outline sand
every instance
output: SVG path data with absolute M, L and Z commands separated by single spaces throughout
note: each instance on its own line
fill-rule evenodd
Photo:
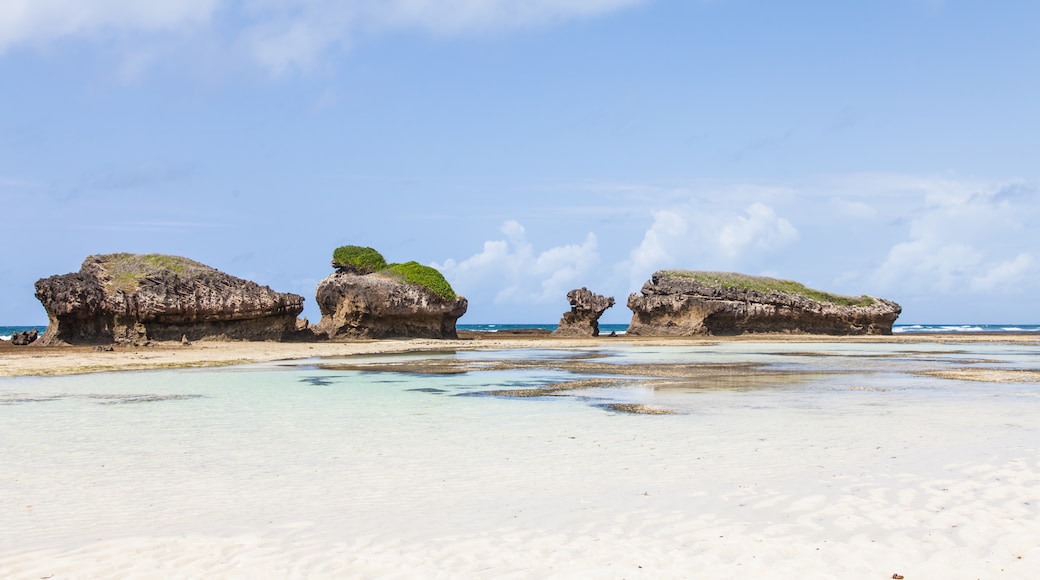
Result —
M 460 332 L 460 340 L 438 340 L 424 339 L 359 341 L 336 343 L 305 343 L 222 341 L 200 341 L 184 347 L 179 343 L 156 343 L 147 347 L 115 346 L 112 351 L 99 351 L 87 346 L 35 347 L 16 347 L 0 340 L 0 377 L 68 375 L 80 373 L 175 368 L 191 368 L 319 357 L 342 357 L 367 354 L 530 348 L 561 349 L 606 346 L 621 344 L 653 346 L 702 345 L 720 342 L 783 343 L 904 344 L 934 343 L 949 344 L 1002 343 L 1040 345 L 1040 337 L 1035 333 L 1011 333 L 905 334 L 885 336 L 839 337 L 781 334 L 732 337 L 638 337 L 632 336 L 576 338 L 556 338 L 543 335 Z
M 0 370 L 5 376 L 91 373 L 80 376 L 0 379 L 0 391 L 62 396 L 48 406 L 0 405 L 0 432 L 6 443 L 0 470 L 0 576 L 15 578 L 318 578 L 701 578 L 1040 578 L 1040 385 L 1036 384 L 1035 336 L 960 336 L 845 339 L 782 336 L 716 340 L 485 338 L 457 341 L 380 341 L 343 344 L 201 343 L 99 353 L 83 348 L 3 350 Z M 437 353 L 478 349 L 577 349 L 572 364 L 602 364 L 582 354 L 605 345 L 634 345 L 640 352 L 688 347 L 726 361 L 726 377 L 767 376 L 740 359 L 763 353 L 822 369 L 823 376 L 773 374 L 777 380 L 700 388 L 717 370 L 670 372 L 664 363 L 620 404 L 679 410 L 659 415 L 607 411 L 593 403 L 615 383 L 570 384 L 548 397 L 450 397 L 450 389 L 480 388 L 481 374 L 444 372 L 453 359 Z M 286 366 L 293 359 L 423 351 L 441 361 L 416 379 L 432 393 L 410 393 L 375 367 L 422 361 L 423 357 L 364 357 L 364 372 Z M 500 364 L 501 388 L 569 361 L 527 365 L 489 355 L 480 364 Z M 238 361 L 280 361 L 238 367 L 144 373 L 97 373 L 105 369 L 222 365 Z M 275 381 L 302 373 L 314 383 L 286 390 Z M 134 403 L 144 392 L 160 397 L 200 395 L 204 398 Z M 221 392 L 201 392 L 201 385 L 221 385 Z M 344 372 L 355 382 L 331 384 Z M 356 356 L 333 364 L 357 364 Z

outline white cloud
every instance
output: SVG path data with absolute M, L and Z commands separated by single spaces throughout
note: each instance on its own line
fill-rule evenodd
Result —
M 861 201 L 846 199 L 839 197 L 831 197 L 830 202 L 831 206 L 837 214 L 843 216 L 859 220 L 868 220 L 877 217 L 878 213 L 876 209 L 871 205 Z
M 329 53 L 344 49 L 363 37 L 397 31 L 413 31 L 441 36 L 483 34 L 591 17 L 639 4 L 645 0 L 166 0 L 151 2 L 136 0 L 6 0 L 0 4 L 0 54 L 22 44 L 40 45 L 67 38 L 109 41 L 127 36 L 136 40 L 126 53 L 132 69 L 149 63 L 149 59 L 132 59 L 131 55 L 156 52 L 151 46 L 155 41 L 141 36 L 161 31 L 173 34 L 184 33 L 184 43 L 194 46 L 198 43 L 187 34 L 203 27 L 220 37 L 223 50 L 237 51 L 276 75 L 313 68 Z M 163 50 L 161 55 L 168 57 L 177 51 Z
M 978 268 L 983 259 L 983 254 L 967 245 L 953 243 L 931 238 L 900 243 L 893 246 L 879 272 L 879 278 L 884 287 L 895 289 L 913 289 L 917 291 L 928 290 L 950 293 L 964 287 L 964 282 L 970 272 Z
M 461 261 L 450 259 L 432 265 L 443 273 L 456 290 L 472 299 L 482 296 L 492 296 L 493 304 L 516 304 L 558 302 L 573 288 L 587 284 L 587 278 L 599 264 L 596 236 L 590 232 L 582 243 L 554 247 L 538 253 L 527 239 L 524 227 L 518 222 L 511 220 L 504 223 L 500 229 L 507 239 L 485 241 L 481 252 Z
M 246 47 L 258 62 L 278 75 L 290 70 L 311 68 L 326 52 L 341 49 L 366 36 L 396 31 L 414 31 L 441 36 L 477 34 L 549 24 L 579 18 L 591 17 L 637 4 L 644 0 L 356 0 L 349 2 L 338 0 L 298 0 L 286 3 L 276 3 L 265 0 L 246 2 L 254 22 L 244 36 Z
M 787 220 L 777 216 L 773 209 L 761 203 L 755 203 L 747 208 L 747 217 L 737 216 L 731 221 L 723 226 L 716 239 L 719 250 L 729 258 L 738 258 L 750 250 L 766 252 L 781 248 L 798 239 L 797 229 Z
M 444 34 L 455 34 L 496 29 L 536 25 L 575 18 L 590 17 L 636 4 L 643 0 L 384 0 L 371 2 L 357 2 L 364 5 L 372 21 L 388 27 L 413 27 Z
M 982 269 L 971 279 L 971 290 L 980 293 L 1002 293 L 1023 291 L 1022 284 L 1024 279 L 1034 275 L 1035 267 L 1035 260 L 1031 254 L 1021 253 L 1013 259 L 1002 261 Z
M 629 271 L 629 285 L 633 288 L 638 287 L 650 274 L 656 270 L 676 265 L 676 254 L 688 233 L 688 224 L 686 219 L 675 211 L 661 210 L 653 213 L 654 221 L 645 233 L 639 246 L 632 250 L 628 261 L 621 266 Z
M 640 244 L 631 251 L 627 259 L 617 265 L 618 272 L 627 279 L 630 289 L 636 289 L 656 270 L 670 268 L 711 269 L 741 269 L 756 266 L 762 258 L 788 246 L 800 238 L 797 229 L 786 219 L 778 215 L 773 208 L 756 201 L 745 208 L 743 215 L 731 209 L 705 209 L 696 203 L 691 203 L 653 212 L 653 222 L 644 234 Z
M 25 43 L 40 44 L 64 37 L 90 37 L 117 32 L 150 32 L 196 26 L 210 21 L 220 0 L 166 0 L 155 2 L 144 2 L 137 0 L 5 0 L 0 6 L 0 54 L 13 46 Z
M 1038 236 L 1032 233 L 1032 225 L 1040 215 L 1035 195 L 1022 195 L 1023 184 L 996 184 L 983 187 L 961 182 L 945 180 L 921 183 L 924 204 L 911 219 L 907 239 L 893 245 L 875 276 L 884 288 L 908 292 L 959 295 L 986 293 L 1013 293 L 1036 288 L 1038 281 L 1034 266 L 1036 259 L 1033 253 Z

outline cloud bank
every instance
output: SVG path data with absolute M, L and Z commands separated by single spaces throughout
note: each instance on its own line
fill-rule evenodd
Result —
M 441 271 L 457 290 L 494 288 L 493 304 L 541 304 L 558 301 L 571 289 L 583 284 L 583 280 L 590 277 L 599 264 L 596 236 L 590 232 L 581 243 L 558 246 L 539 252 L 527 238 L 525 228 L 515 220 L 504 222 L 500 229 L 506 239 L 485 241 L 481 252 L 460 261 L 451 259 L 432 265 Z
M 135 0 L 5 0 L 0 6 L 0 54 L 13 47 L 24 44 L 42 45 L 66 37 L 99 38 L 103 36 L 131 32 L 149 32 L 187 28 L 209 23 L 215 15 L 220 0 L 167 0 L 160 2 L 142 2 Z
M 798 232 L 790 222 L 762 203 L 754 203 L 740 211 L 700 212 L 694 205 L 652 211 L 653 221 L 643 234 L 641 242 L 621 261 L 602 267 L 597 235 L 589 232 L 583 241 L 542 249 L 528 239 L 525 228 L 516 220 L 507 221 L 499 228 L 505 239 L 484 241 L 480 252 L 461 260 L 450 259 L 430 265 L 441 270 L 456 290 L 471 298 L 471 304 L 489 301 L 496 305 L 528 306 L 542 304 L 565 305 L 564 297 L 569 290 L 585 286 L 597 292 L 614 294 L 622 304 L 628 291 L 637 290 L 655 270 L 672 267 L 702 269 L 730 267 L 736 269 L 786 247 L 798 239 Z
M 1015 183 L 991 183 L 957 179 L 883 175 L 858 175 L 806 185 L 765 188 L 745 187 L 735 184 L 715 189 L 698 185 L 660 201 L 626 213 L 643 216 L 647 225 L 628 228 L 628 241 L 606 254 L 598 242 L 601 232 L 590 231 L 585 238 L 555 247 L 539 247 L 516 219 L 502 225 L 503 238 L 484 242 L 482 249 L 468 258 L 432 264 L 442 270 L 456 289 L 469 297 L 479 319 L 478 304 L 525 306 L 545 305 L 538 313 L 546 321 L 566 309 L 565 292 L 581 286 L 619 299 L 611 319 L 623 321 L 626 294 L 637 291 L 655 270 L 671 268 L 735 271 L 795 279 L 825 290 L 853 294 L 868 293 L 901 301 L 913 311 L 926 311 L 930 305 L 968 300 L 1001 301 L 1000 296 L 1040 293 L 1036 240 L 1030 225 L 1040 220 L 1040 197 L 1034 185 Z M 633 198 L 633 206 L 646 203 L 651 186 L 645 186 Z
M 799 232 L 789 220 L 778 215 L 772 207 L 760 202 L 753 202 L 742 210 L 732 209 L 705 209 L 695 203 L 685 204 L 672 209 L 661 209 L 653 212 L 653 222 L 643 235 L 641 242 L 629 254 L 628 258 L 614 266 L 628 281 L 631 288 L 638 288 L 655 270 L 667 268 L 706 269 L 721 270 L 758 269 L 765 257 L 786 247 L 798 240 Z
M 952 294 L 1015 294 L 1040 289 L 1040 278 L 1036 273 L 1036 235 L 1030 233 L 1040 214 L 1035 189 L 1016 184 L 984 185 L 949 181 L 923 183 L 923 205 L 910 216 L 906 239 L 892 246 L 876 275 L 886 289 L 902 292 Z
M 142 67 L 137 55 L 153 53 L 155 40 L 144 36 L 160 32 L 170 37 L 183 36 L 182 43 L 201 31 L 220 39 L 213 44 L 253 62 L 275 75 L 312 68 L 329 53 L 339 51 L 368 36 L 404 31 L 443 36 L 496 33 L 500 31 L 560 23 L 568 20 L 593 17 L 639 4 L 644 0 L 164 0 L 160 2 L 141 2 L 137 0 L 8 0 L 0 4 L 0 54 L 20 46 L 44 46 L 62 40 L 75 39 L 105 43 L 130 38 L 124 58 Z

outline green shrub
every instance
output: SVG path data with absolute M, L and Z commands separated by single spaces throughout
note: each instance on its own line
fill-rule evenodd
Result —
M 340 246 L 334 250 L 332 264 L 335 268 L 353 268 L 368 273 L 379 271 L 385 269 L 387 265 L 386 261 L 380 253 L 372 248 L 352 245 Z
M 412 261 L 401 264 L 391 264 L 383 271 L 406 283 L 420 285 L 432 291 L 447 300 L 454 300 L 456 296 L 455 292 L 441 273 L 434 268 Z
M 800 283 L 792 281 L 758 276 L 753 276 L 735 273 L 676 270 L 668 270 L 663 272 L 668 276 L 692 279 L 703 284 L 736 289 L 757 291 L 761 293 L 778 292 L 797 295 L 824 303 L 830 303 L 843 306 L 868 306 L 874 304 L 875 299 L 869 296 L 852 297 L 833 294 L 809 288 Z
M 456 299 L 456 294 L 442 274 L 436 269 L 412 261 L 401 264 L 387 264 L 383 256 L 372 248 L 353 245 L 346 245 L 338 248 L 333 252 L 333 267 L 357 271 L 362 274 L 376 273 L 405 283 L 423 286 L 446 300 L 452 300 Z

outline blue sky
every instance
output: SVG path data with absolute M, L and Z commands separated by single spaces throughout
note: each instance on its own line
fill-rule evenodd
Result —
M 439 267 L 471 307 L 461 322 L 555 322 L 567 308 L 565 293 L 581 285 L 618 299 L 602 322 L 628 322 L 625 299 L 659 268 L 739 271 L 794 279 L 827 291 L 889 297 L 905 307 L 900 323 L 1040 323 L 1040 163 L 1040 50 L 1036 42 L 1040 2 L 951 0 L 772 1 L 731 0 L 163 0 L 6 0 L 0 7 L 0 194 L 7 236 L 0 246 L 0 323 L 43 324 L 47 316 L 32 294 L 36 279 L 77 270 L 86 255 L 121 251 L 177 254 L 307 298 L 305 315 L 315 322 L 314 287 L 329 272 L 332 249 L 345 243 L 377 247 L 390 262 L 414 260 Z

